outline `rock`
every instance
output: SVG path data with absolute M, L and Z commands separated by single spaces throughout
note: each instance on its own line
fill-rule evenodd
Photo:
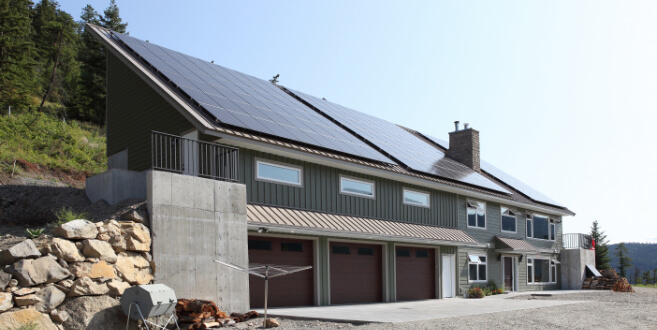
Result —
M 29 294 L 31 295 L 19 296 L 14 296 L 14 300 L 17 306 L 23 306 L 32 305 L 41 302 L 41 300 L 38 296 L 34 294 Z
M 52 234 L 55 236 L 70 239 L 95 239 L 98 234 L 98 231 L 95 224 L 87 220 L 81 219 L 76 219 L 63 224 L 53 229 Z
M 128 220 L 133 221 L 139 223 L 148 223 L 148 221 L 149 217 L 146 209 L 142 208 L 137 208 L 139 209 L 132 210 L 125 213 L 121 216 L 122 221 L 123 220 Z
M 54 322 L 63 323 L 67 321 L 70 317 L 70 315 L 65 311 L 59 311 L 55 309 L 50 312 L 50 316 L 51 318 Z
M 94 295 L 103 295 L 109 292 L 109 290 L 106 284 L 100 284 L 96 283 L 88 277 L 83 277 L 77 279 L 73 284 L 68 294 L 69 297 L 83 296 Z
M 65 279 L 67 280 L 64 280 L 54 284 L 58 289 L 65 293 L 67 293 L 70 291 L 70 287 L 73 285 L 73 281 L 69 279 Z
M 151 248 L 151 239 L 150 232 L 148 228 L 142 224 L 133 222 L 120 222 L 120 226 L 124 237 L 126 242 L 126 251 L 143 251 L 148 252 Z
M 119 254 L 115 267 L 119 276 L 131 284 L 135 284 L 139 285 L 148 284 L 153 278 L 150 268 L 150 263 L 139 254 L 123 252 Z
M 117 277 L 115 269 L 104 261 L 100 261 L 96 263 L 83 262 L 81 263 L 76 263 L 72 265 L 68 268 L 74 276 L 78 278 L 83 277 L 88 277 L 94 279 L 98 279 L 103 278 L 112 279 Z
M 280 326 L 280 322 L 276 319 L 267 318 L 266 322 L 265 323 L 265 327 L 268 328 L 274 327 L 278 327 Z
M 59 312 L 67 312 L 71 317 L 63 323 L 65 329 L 126 329 L 127 318 L 123 313 L 117 299 L 104 295 L 106 296 L 84 296 L 66 300 L 58 309 Z M 129 322 L 130 330 L 138 330 L 137 322 L 132 320 Z
M 39 292 L 41 289 L 37 287 L 34 287 L 30 288 L 23 288 L 16 290 L 13 291 L 13 294 L 17 296 L 24 296 L 29 294 L 33 294 Z
M 117 235 L 119 236 L 114 236 L 109 239 L 109 242 L 112 247 L 116 253 L 120 253 L 121 252 L 126 251 L 127 245 L 125 237 L 121 235 Z
M 13 299 L 13 295 L 10 293 L 0 293 L 0 313 L 6 311 L 10 309 L 14 306 Z
M 34 306 L 36 310 L 43 313 L 47 313 L 58 307 L 66 298 L 66 294 L 54 286 L 48 286 L 37 294 L 41 301 Z
M 54 238 L 52 243 L 50 245 L 50 249 L 52 253 L 60 259 L 64 260 L 68 262 L 72 262 L 83 261 L 85 258 L 80 252 L 75 243 L 65 239 L 58 238 Z
M 0 290 L 4 290 L 11 282 L 11 274 L 9 274 L 1 270 L 0 271 Z
M 0 323 L 3 329 L 28 329 L 51 330 L 58 330 L 57 326 L 52 321 L 48 315 L 40 313 L 33 309 L 22 309 L 22 310 L 0 314 Z
M 109 242 L 109 241 L 111 237 L 106 233 L 102 233 L 97 236 L 97 239 L 102 241 Z
M 18 286 L 18 280 L 14 279 L 12 279 L 9 284 L 10 287 L 14 287 Z
M 21 286 L 26 287 L 33 286 L 44 283 L 52 283 L 60 281 L 71 275 L 69 271 L 61 266 L 54 260 L 48 257 L 42 257 L 37 259 L 23 259 L 16 262 L 6 269 L 18 280 L 18 282 Z
M 117 259 L 117 256 L 111 245 L 109 243 L 99 240 L 92 239 L 94 240 L 85 240 L 83 243 L 83 253 L 86 257 L 97 258 L 104 260 L 110 263 L 115 263 Z
M 113 280 L 106 284 L 107 285 L 110 291 L 109 290 L 109 295 L 114 296 L 120 296 L 124 294 L 125 289 L 129 288 L 132 286 L 130 284 L 119 280 Z
M 41 257 L 41 253 L 36 246 L 34 242 L 30 239 L 26 239 L 26 240 L 11 247 L 9 249 L 0 251 L 0 264 L 5 265 L 11 264 L 19 259 L 26 258 Z
M 64 268 L 68 268 L 68 263 L 63 259 L 58 259 L 58 263 Z

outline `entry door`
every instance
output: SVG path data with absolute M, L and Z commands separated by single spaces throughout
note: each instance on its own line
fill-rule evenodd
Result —
M 443 282 L 442 286 L 443 292 L 443 298 L 454 298 L 454 267 L 455 269 L 454 260 L 454 255 L 442 255 L 442 272 Z
M 513 263 L 513 258 L 511 257 L 503 257 L 504 277 L 504 282 L 505 290 L 508 291 L 513 291 L 514 276 Z

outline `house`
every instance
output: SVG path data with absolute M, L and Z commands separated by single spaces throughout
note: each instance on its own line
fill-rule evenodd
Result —
M 222 259 L 244 266 L 248 263 L 313 266 L 311 270 L 276 279 L 270 284 L 269 306 L 295 306 L 397 301 L 456 297 L 473 286 L 484 286 L 491 280 L 511 291 L 557 289 L 561 287 L 562 220 L 574 212 L 479 158 L 479 131 L 457 123 L 447 142 L 319 98 L 90 24 L 86 29 L 107 48 L 107 146 L 109 172 L 88 182 L 90 196 L 101 190 L 112 199 L 148 195 L 154 239 L 153 256 L 157 266 L 156 281 L 172 285 L 180 297 L 212 299 L 233 309 L 262 307 L 264 300 L 263 281 L 220 268 L 212 259 Z

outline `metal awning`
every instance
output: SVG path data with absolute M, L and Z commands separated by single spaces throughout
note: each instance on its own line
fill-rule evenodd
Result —
M 421 243 L 443 245 L 480 245 L 473 237 L 458 229 L 396 221 L 344 215 L 255 204 L 247 204 L 247 219 L 250 229 L 262 228 L 281 232 L 314 235 L 369 239 L 391 241 L 411 241 Z
M 540 253 L 539 249 L 534 246 L 525 240 L 505 237 L 495 236 L 496 242 L 496 252 L 509 253 L 521 254 L 534 253 Z

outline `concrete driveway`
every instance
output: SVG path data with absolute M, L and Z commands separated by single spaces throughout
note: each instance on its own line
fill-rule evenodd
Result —
M 359 323 L 384 322 L 406 322 L 472 315 L 555 306 L 587 302 L 583 301 L 533 300 L 522 300 L 506 299 L 514 296 L 536 294 L 559 294 L 581 292 L 560 290 L 556 291 L 526 292 L 491 296 L 480 299 L 467 299 L 459 298 L 427 300 L 407 302 L 384 303 L 311 307 L 277 308 L 268 308 L 268 316 L 277 317 Z M 261 308 L 258 312 L 262 314 Z

